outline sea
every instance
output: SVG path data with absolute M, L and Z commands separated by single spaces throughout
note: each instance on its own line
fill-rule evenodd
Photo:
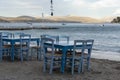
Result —
M 13 33 L 18 32 L 22 32 L 30 34 L 34 37 L 41 37 L 39 36 L 43 34 L 56 35 L 64 35 L 69 36 L 71 41 L 78 39 L 94 39 L 94 43 L 93 47 L 92 54 L 91 53 L 92 58 L 105 59 L 111 60 L 120 61 L 120 24 L 114 23 L 98 23 L 100 24 L 96 23 L 34 23 L 30 24 L 26 23 L 0 23 L 0 27 L 9 28 L 13 28 L 22 27 L 20 28 L 28 27 L 45 28 L 56 28 L 54 29 L 39 29 L 23 30 L 0 30 L 0 32 L 11 32 Z

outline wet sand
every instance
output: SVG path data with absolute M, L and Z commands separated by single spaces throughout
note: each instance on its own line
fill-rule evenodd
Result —
M 42 72 L 43 68 L 42 67 L 43 61 L 39 61 L 35 60 L 20 62 L 19 60 L 17 61 L 12 62 L 7 60 L 2 60 L 4 61 L 0 62 L 0 80 L 119 80 L 120 78 L 120 62 L 107 60 L 97 59 L 91 59 L 91 66 L 90 71 L 86 71 L 85 69 L 84 73 L 80 73 L 79 75 L 76 71 L 74 75 L 71 75 L 71 72 L 68 70 L 66 70 L 64 74 L 60 73 L 59 70 L 55 71 L 52 72 L 54 73 L 50 75 L 48 72 L 44 73 Z

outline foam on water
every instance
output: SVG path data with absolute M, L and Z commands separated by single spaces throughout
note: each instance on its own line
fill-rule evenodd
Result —
M 91 55 L 92 58 L 103 59 L 113 60 L 116 61 L 120 61 L 120 53 L 115 52 L 111 52 L 107 51 L 108 52 L 103 51 L 105 52 L 101 51 L 93 51 Z

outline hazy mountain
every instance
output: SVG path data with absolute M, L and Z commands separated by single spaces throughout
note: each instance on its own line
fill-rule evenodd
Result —
M 36 18 L 31 16 L 19 16 L 15 18 L 22 19 L 33 20 L 37 19 Z
M 10 21 L 5 20 L 1 18 L 0 17 L 0 22 L 8 22 Z
M 102 21 L 94 18 L 88 17 L 72 16 L 48 16 L 50 17 L 46 17 L 43 19 L 48 19 L 54 21 L 58 21 L 62 22 L 60 21 L 67 22 L 76 22 L 89 23 L 98 23 Z
M 85 17 L 75 16 L 48 16 L 43 18 L 41 17 L 37 18 L 39 17 L 25 16 L 11 17 L 4 17 L 0 16 L 0 23 L 1 21 L 5 22 L 3 21 L 7 22 L 5 21 L 12 22 L 74 22 L 89 23 L 99 23 L 110 22 L 116 17 L 105 17 L 101 19 L 97 19 L 89 17 Z
M 107 16 L 102 18 L 101 17 L 101 21 L 106 22 L 110 22 L 115 18 L 118 16 Z

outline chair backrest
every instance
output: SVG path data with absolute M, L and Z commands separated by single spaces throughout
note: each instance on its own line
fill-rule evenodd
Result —
M 2 33 L 0 31 L 0 50 L 2 47 Z
M 20 37 L 20 47 L 23 48 L 24 46 L 22 45 L 26 45 L 27 49 L 28 48 L 30 47 L 31 35 L 27 34 L 21 34 Z
M 13 36 L 14 38 L 18 38 L 20 35 L 24 35 L 26 33 L 20 32 L 15 32 Z
M 13 33 L 7 32 L 1 32 L 2 36 L 2 38 L 12 38 L 13 37 Z M 6 45 L 11 43 L 9 42 L 3 42 L 2 40 L 2 45 Z
M 93 46 L 94 40 L 85 40 L 84 43 L 84 47 L 85 51 L 86 51 L 87 49 L 87 53 L 86 52 L 85 52 L 86 54 L 85 53 L 85 57 L 86 55 L 87 54 L 87 58 L 88 57 L 92 56 L 91 55 L 92 48 Z
M 2 61 L 2 42 L 3 44 L 2 39 L 2 33 L 0 31 L 0 61 Z
M 78 54 L 79 52 L 80 56 L 82 56 L 83 57 L 86 49 L 88 52 L 87 53 L 89 57 L 91 54 L 91 52 L 94 40 L 76 40 L 74 41 L 74 45 L 73 54 L 74 52 L 73 56 L 75 56 L 77 52 Z
M 54 54 L 54 40 L 50 38 L 41 38 L 41 42 L 42 42 L 41 46 L 41 50 L 44 56 L 48 56 L 46 55 L 53 56 Z M 46 49 L 50 49 L 50 53 L 48 54 L 46 53 Z M 50 45 L 46 45 L 45 43 L 50 43 Z
M 5 38 L 12 38 L 13 37 L 13 33 L 7 32 L 2 32 L 2 37 Z
M 73 53 L 73 58 L 77 56 L 78 58 L 79 56 L 78 55 L 79 53 L 80 57 L 83 57 L 84 49 L 84 40 L 74 40 L 74 44 Z
M 55 36 L 46 34 L 41 35 L 41 38 L 50 38 L 54 40 L 55 42 L 56 40 L 56 44 L 59 40 L 59 36 Z
M 63 41 L 67 41 L 65 42 L 69 43 L 69 36 L 59 36 L 58 42 Z

